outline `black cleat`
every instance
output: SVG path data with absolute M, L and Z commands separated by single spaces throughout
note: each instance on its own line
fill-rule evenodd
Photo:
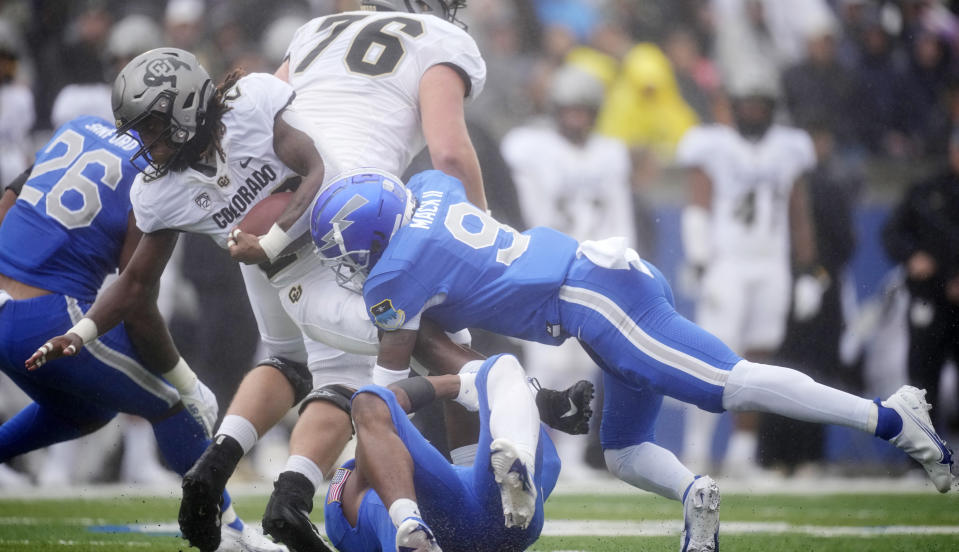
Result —
M 565 390 L 559 391 L 542 388 L 535 378 L 531 378 L 531 382 L 537 390 L 535 401 L 542 421 L 554 429 L 573 435 L 585 434 L 589 432 L 589 423 L 593 412 L 590 406 L 591 401 L 594 395 L 594 386 L 590 381 L 580 380 Z
M 267 505 L 262 522 L 264 534 L 270 535 L 276 541 L 286 545 L 291 552 L 335 552 L 324 541 L 315 525 L 311 522 L 309 515 L 313 507 L 314 487 L 306 477 L 300 473 L 287 471 L 280 474 L 274 484 L 274 490 Z
M 233 438 L 220 436 L 215 444 L 208 447 L 189 471 L 183 476 L 182 487 L 183 494 L 178 518 L 181 534 L 190 544 L 204 552 L 212 552 L 219 547 L 221 535 L 221 510 L 224 488 L 242 454 L 241 446 Z

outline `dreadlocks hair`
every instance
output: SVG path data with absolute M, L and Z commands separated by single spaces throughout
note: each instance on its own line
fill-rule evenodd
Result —
M 226 129 L 222 121 L 223 115 L 231 109 L 227 104 L 227 94 L 246 73 L 244 69 L 235 69 L 226 76 L 222 83 L 218 85 L 213 95 L 210 99 L 203 122 L 197 130 L 196 136 L 184 145 L 182 153 L 174 163 L 171 170 L 183 170 L 192 163 L 198 160 L 215 154 L 221 162 L 225 162 L 226 158 L 221 141 Z

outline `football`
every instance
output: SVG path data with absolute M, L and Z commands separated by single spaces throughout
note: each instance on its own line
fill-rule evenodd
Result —
M 244 232 L 259 236 L 266 234 L 286 207 L 291 199 L 293 192 L 279 192 L 270 195 L 262 200 L 250 209 L 237 226 Z

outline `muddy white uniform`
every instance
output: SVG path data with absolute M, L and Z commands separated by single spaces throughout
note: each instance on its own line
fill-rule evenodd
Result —
M 485 64 L 473 39 L 459 27 L 436 16 L 395 12 L 373 12 L 357 11 L 317 18 L 300 27 L 293 37 L 288 52 L 290 81 L 297 94 L 293 104 L 297 111 L 307 117 L 321 129 L 336 161 L 345 171 L 368 166 L 401 175 L 411 160 L 425 145 L 419 107 L 419 83 L 424 73 L 433 66 L 443 64 L 450 66 L 463 77 L 469 99 L 477 96 L 484 86 L 486 74 Z
M 146 233 L 167 229 L 208 235 L 220 246 L 226 248 L 229 233 L 253 206 L 272 193 L 286 188 L 298 176 L 279 159 L 274 151 L 272 130 L 275 116 L 290 104 L 295 93 L 288 84 L 268 74 L 253 74 L 243 77 L 226 95 L 230 109 L 222 116 L 226 130 L 221 142 L 228 161 L 216 160 L 216 167 L 192 167 L 180 172 L 170 172 L 151 183 L 138 176 L 131 190 L 131 199 L 139 228 Z M 343 336 L 342 343 L 351 343 L 375 355 L 376 334 L 365 313 L 362 298 L 334 285 L 331 271 L 321 266 L 307 238 L 304 246 L 295 253 L 258 266 L 241 265 L 241 269 L 263 342 L 270 354 L 308 363 L 315 387 L 337 383 L 356 388 L 368 382 L 375 358 L 344 353 L 310 337 L 327 329 Z M 330 288 L 339 291 L 326 297 L 320 306 L 317 295 L 308 293 L 303 278 L 315 274 L 329 274 Z M 331 164 L 327 161 L 327 180 L 332 176 Z
M 772 350 L 779 346 L 784 334 L 791 293 L 789 201 L 793 186 L 797 179 L 814 167 L 816 160 L 811 138 L 803 130 L 773 125 L 758 142 L 748 141 L 732 128 L 720 125 L 694 127 L 682 139 L 676 152 L 679 165 L 703 170 L 712 183 L 711 227 L 709 232 L 711 257 L 702 283 L 701 296 L 697 309 L 697 323 L 726 342 L 735 351 Z

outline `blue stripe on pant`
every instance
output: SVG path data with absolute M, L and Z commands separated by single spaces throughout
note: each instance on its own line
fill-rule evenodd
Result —
M 0 427 L 0 461 L 55 443 L 79 437 L 104 425 L 119 412 L 137 415 L 152 421 L 162 451 L 170 466 L 182 474 L 191 466 L 209 443 L 202 428 L 185 410 L 170 411 L 179 400 L 179 393 L 162 379 L 143 368 L 122 326 L 115 327 L 72 357 L 57 359 L 34 371 L 26 371 L 24 361 L 50 337 L 65 332 L 81 317 L 89 305 L 61 295 L 52 294 L 22 301 L 9 301 L 0 308 L 0 368 L 35 402 Z
M 574 262 L 559 293 L 561 326 L 566 334 L 578 338 L 606 373 L 607 395 L 614 387 L 614 403 L 641 405 L 640 412 L 632 411 L 628 417 L 615 414 L 607 420 L 604 406 L 603 443 L 605 448 L 622 448 L 642 441 L 626 442 L 650 434 L 663 394 L 714 412 L 722 412 L 722 394 L 729 371 L 741 359 L 718 339 L 678 314 L 673 307 L 671 289 L 660 271 L 648 262 L 649 274 L 636 269 L 620 270 L 602 268 L 582 257 Z

